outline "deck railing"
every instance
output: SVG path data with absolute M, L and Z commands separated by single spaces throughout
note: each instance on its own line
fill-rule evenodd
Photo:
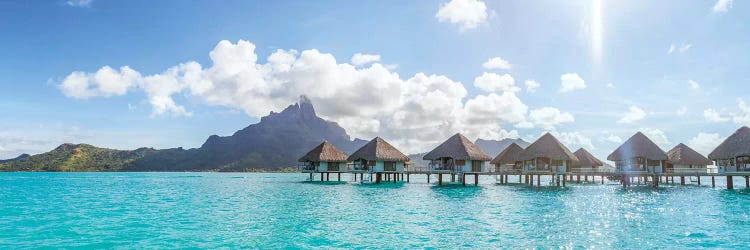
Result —
M 347 167 L 348 170 L 353 171 L 368 171 L 372 168 L 371 167 L 363 164 L 348 164 Z
M 690 174 L 703 174 L 708 173 L 708 170 L 705 168 L 668 168 L 667 171 L 667 173 L 671 173 Z

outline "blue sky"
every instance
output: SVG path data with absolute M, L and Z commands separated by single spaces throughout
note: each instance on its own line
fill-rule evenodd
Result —
M 58 1 L 0 1 L 0 109 L 4 113 L 0 123 L 0 158 L 47 151 L 65 142 L 94 144 L 98 146 L 125 149 L 143 147 L 198 147 L 210 134 L 229 135 L 272 111 L 279 111 L 305 93 L 311 98 L 321 116 L 339 122 L 351 135 L 368 139 L 379 134 L 409 153 L 427 151 L 453 133 L 462 132 L 473 138 L 497 139 L 516 136 L 530 141 L 550 130 L 573 150 L 583 146 L 602 159 L 636 131 L 644 131 L 666 151 L 682 141 L 705 154 L 740 126 L 750 123 L 747 91 L 750 48 L 750 7 L 741 1 L 481 1 L 475 0 L 405 1 L 270 1 Z M 364 54 L 358 64 L 351 61 L 356 53 Z M 539 87 L 528 89 L 529 79 Z

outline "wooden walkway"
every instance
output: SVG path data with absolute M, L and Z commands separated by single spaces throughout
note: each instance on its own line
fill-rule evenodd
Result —
M 552 186 L 566 186 L 568 182 L 603 183 L 607 180 L 619 182 L 624 187 L 635 185 L 647 185 L 658 187 L 661 183 L 686 185 L 686 179 L 699 185 L 706 179 L 710 178 L 711 186 L 716 188 L 716 177 L 725 177 L 727 181 L 727 189 L 734 189 L 735 177 L 744 178 L 746 188 L 750 188 L 750 172 L 716 173 L 667 173 L 629 172 L 621 173 L 609 172 L 553 173 L 545 171 L 526 172 L 516 171 L 482 172 L 473 172 L 457 173 L 449 171 L 430 171 L 426 169 L 411 169 L 400 173 L 395 172 L 371 173 L 338 171 L 334 172 L 322 172 L 310 173 L 310 180 L 314 180 L 314 174 L 320 174 L 320 181 L 330 181 L 330 174 L 335 174 L 337 180 L 341 182 L 341 174 L 346 173 L 353 175 L 354 181 L 364 181 L 364 175 L 372 175 L 368 180 L 375 183 L 386 182 L 410 181 L 412 175 L 425 175 L 428 183 L 432 181 L 432 176 L 436 176 L 438 185 L 443 184 L 445 178 L 449 178 L 450 182 L 460 181 L 465 186 L 469 176 L 474 185 L 479 185 L 479 176 L 495 176 L 497 184 L 523 184 L 531 186 L 542 186 L 541 178 L 549 177 Z

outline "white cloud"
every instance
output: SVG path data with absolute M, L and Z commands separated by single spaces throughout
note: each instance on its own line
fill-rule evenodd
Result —
M 500 75 L 493 73 L 484 72 L 481 76 L 474 78 L 474 86 L 478 88 L 487 92 L 492 92 L 505 91 L 516 92 L 521 90 L 515 84 L 514 78 L 508 74 Z
M 737 100 L 738 102 L 738 106 L 741 112 L 733 115 L 733 120 L 736 124 L 745 125 L 750 125 L 750 108 L 742 98 L 738 98 Z
M 615 135 L 610 135 L 603 139 L 606 141 L 608 141 L 614 143 L 622 143 L 623 141 L 624 140 L 620 137 Z
M 551 131 L 550 133 L 556 137 L 562 143 L 572 151 L 578 150 L 576 148 L 582 147 L 588 150 L 594 150 L 595 148 L 591 140 L 591 139 L 579 132 L 559 132 Z
M 436 16 L 439 22 L 448 22 L 459 25 L 461 30 L 466 30 L 478 28 L 478 25 L 486 22 L 488 15 L 486 6 L 484 2 L 479 0 L 450 0 L 452 1 L 442 4 L 441 4 Z
M 640 128 L 639 130 L 656 144 L 663 148 L 670 146 L 671 142 L 668 139 L 666 135 L 663 131 L 659 129 L 647 128 Z M 666 148 L 667 150 L 670 148 Z
M 606 87 L 609 88 L 615 88 L 614 84 L 612 83 L 607 83 Z
M 380 61 L 380 56 L 381 55 L 356 53 L 352 56 L 351 61 L 352 64 L 358 66 L 362 66 L 371 63 Z
M 688 145 L 695 150 L 700 153 L 706 156 L 727 138 L 722 137 L 716 133 L 708 133 L 700 132 L 696 136 L 689 140 Z
M 672 43 L 669 48 L 668 50 L 668 54 L 672 54 L 676 52 L 683 53 L 689 50 L 694 45 L 687 43 L 683 43 L 679 45 Z
M 64 3 L 67 5 L 73 7 L 83 7 L 85 8 L 90 7 L 93 0 L 68 0 Z
M 526 87 L 526 91 L 530 93 L 534 93 L 541 85 L 539 83 L 532 79 L 528 79 L 530 80 L 526 80 L 524 83 Z
M 507 61 L 499 57 L 489 58 L 482 66 L 486 69 L 491 70 L 495 69 L 508 70 L 512 69 L 512 64 L 511 64 Z
M 720 113 L 713 109 L 705 109 L 703 113 L 705 118 L 708 122 L 719 123 L 725 122 L 729 121 L 730 118 L 726 117 L 722 117 Z
M 681 106 L 676 112 L 675 114 L 678 116 L 682 116 L 686 114 L 687 114 L 688 110 L 688 108 L 684 106 Z
M 133 70 L 127 66 L 121 67 L 119 71 L 108 66 L 104 66 L 95 73 L 88 73 L 77 71 L 72 73 L 65 78 L 59 87 L 66 96 L 79 99 L 84 99 L 101 96 L 106 97 L 123 95 L 132 87 L 139 84 L 142 79 L 141 75 L 137 71 Z
M 95 73 L 73 72 L 58 85 L 62 93 L 72 98 L 86 98 L 115 96 L 138 92 L 144 93 L 154 115 L 189 115 L 193 113 L 179 102 L 184 98 L 196 105 L 223 106 L 244 111 L 248 116 L 257 117 L 267 115 L 270 110 L 278 111 L 298 100 L 299 95 L 305 94 L 314 102 L 317 113 L 323 118 L 338 122 L 350 135 L 360 138 L 371 138 L 377 135 L 387 138 L 398 138 L 391 141 L 406 152 L 423 152 L 456 132 L 461 132 L 472 138 L 500 139 L 506 137 L 518 137 L 518 131 L 505 129 L 527 121 L 528 107 L 513 93 L 520 89 L 513 84 L 508 84 L 511 76 L 490 75 L 506 84 L 492 85 L 493 90 L 503 90 L 503 93 L 491 93 L 468 98 L 464 85 L 445 76 L 417 73 L 409 78 L 403 78 L 383 65 L 376 62 L 363 66 L 337 62 L 334 56 L 313 49 L 304 51 L 278 50 L 267 57 L 265 64 L 260 62 L 253 43 L 241 40 L 236 43 L 220 41 L 210 53 L 211 64 L 204 67 L 196 62 L 185 62 L 154 75 L 142 75 L 126 66 L 116 70 L 104 67 Z M 367 93 L 369 98 L 362 98 L 362 93 Z M 340 105 L 343 103 L 356 103 L 356 105 Z
M 537 125 L 546 130 L 555 130 L 555 126 L 564 123 L 569 123 L 575 121 L 573 115 L 567 112 L 561 112 L 559 109 L 551 107 L 543 107 L 543 108 L 531 110 L 529 114 L 529 120 L 532 124 Z
M 623 114 L 622 118 L 617 121 L 619 123 L 633 123 L 641 120 L 645 118 L 646 116 L 646 112 L 642 109 L 636 106 L 630 106 L 629 110 Z
M 699 89 L 700 87 L 699 83 L 693 80 L 688 80 L 688 83 L 692 89 Z
M 733 4 L 733 0 L 718 0 L 714 5 L 711 10 L 715 13 L 721 13 L 726 12 L 730 9 L 731 9 Z
M 585 89 L 586 85 L 583 79 L 576 73 L 569 73 L 561 75 L 560 80 L 561 78 L 561 87 L 560 91 L 563 92 L 568 92 L 573 91 L 579 89 Z

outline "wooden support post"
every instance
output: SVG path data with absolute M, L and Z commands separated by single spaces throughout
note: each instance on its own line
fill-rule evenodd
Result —
M 322 182 L 324 179 L 324 173 L 321 172 L 320 175 L 320 181 Z
M 432 175 L 428 174 L 427 175 L 427 183 L 430 183 L 430 176 Z
M 641 185 L 641 181 L 642 177 L 638 176 L 640 177 L 636 177 L 637 179 L 638 185 Z
M 354 180 L 356 183 L 357 179 L 357 174 L 356 173 L 352 174 L 354 175 Z
M 310 179 L 309 177 L 310 181 L 313 181 L 313 173 L 309 173 Z
M 557 187 L 560 187 L 560 175 L 553 175 L 553 178 L 555 178 L 555 182 Z
M 674 176 L 671 176 L 671 183 L 674 184 Z
M 604 183 L 605 176 L 603 174 L 601 177 L 601 184 L 605 184 Z
M 562 178 L 562 186 L 565 187 L 566 185 L 566 175 L 563 175 Z
M 438 184 L 441 185 L 442 185 L 442 174 L 438 174 Z
M 697 180 L 699 187 L 701 184 L 701 177 L 703 176 L 699 175 L 697 176 Z
M 537 186 L 541 186 L 540 183 L 541 175 L 537 175 Z
M 407 183 L 411 182 L 410 181 L 410 176 L 407 172 L 406 177 Z
M 653 186 L 656 187 L 660 186 L 659 185 L 659 178 L 657 176 L 653 176 L 652 178 L 653 182 Z
M 330 181 L 330 173 L 326 173 L 326 181 Z
M 379 184 L 381 181 L 381 173 L 376 173 L 376 184 Z
M 685 185 L 685 176 L 680 176 L 680 185 Z
M 577 175 L 576 178 L 576 182 L 580 183 L 581 180 L 580 175 Z
M 535 185 L 533 183 L 534 179 L 534 175 L 528 175 L 529 177 L 529 183 L 527 183 L 531 186 Z
M 521 183 L 521 177 L 522 179 L 521 175 L 518 175 L 518 183 Z
M 712 188 L 715 188 L 715 176 L 712 175 L 711 178 Z
M 455 174 L 451 174 L 451 182 L 455 182 Z
M 584 182 L 588 183 L 588 175 L 586 175 L 585 174 L 584 179 L 585 177 Z
M 392 174 L 394 175 L 393 178 L 393 183 L 397 183 L 398 179 L 398 174 Z
M 745 176 L 745 188 L 750 188 L 750 178 L 749 176 Z
M 731 176 L 727 176 L 727 189 L 731 190 L 732 188 L 733 190 L 733 177 Z
M 478 184 L 479 179 L 477 178 L 479 178 L 479 174 L 475 174 L 474 177 L 475 177 L 475 181 L 474 185 L 477 186 Z

